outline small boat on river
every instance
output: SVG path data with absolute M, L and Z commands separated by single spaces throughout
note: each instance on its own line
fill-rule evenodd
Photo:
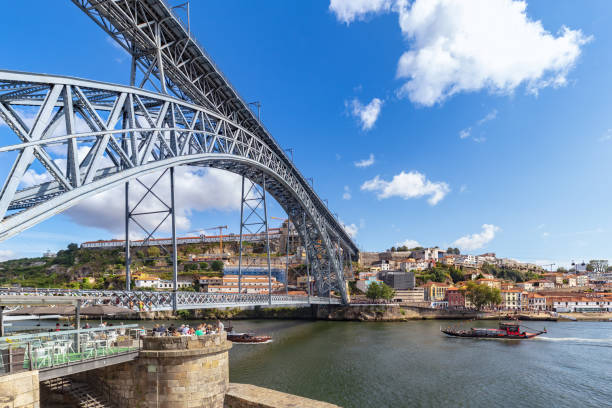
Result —
M 519 340 L 532 338 L 542 334 L 547 333 L 546 329 L 540 330 L 534 330 L 533 332 L 521 331 L 521 327 L 520 324 L 514 322 L 510 323 L 500 322 L 498 329 L 488 328 L 475 328 L 465 329 L 454 327 L 440 328 L 441 332 L 453 337 L 466 337 L 477 338 L 500 339 L 512 339 Z
M 232 332 L 227 334 L 227 340 L 238 343 L 264 343 L 270 341 L 272 337 L 263 335 L 259 336 L 253 334 L 247 333 L 236 333 Z

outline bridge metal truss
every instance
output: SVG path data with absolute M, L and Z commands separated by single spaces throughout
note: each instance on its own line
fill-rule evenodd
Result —
M 181 165 L 213 167 L 237 173 L 260 185 L 265 177 L 266 189 L 286 211 L 305 244 L 318 296 L 324 296 L 334 289 L 347 302 L 347 296 L 340 251 L 354 257 L 357 253 L 356 246 L 292 163 L 282 156 L 265 140 L 221 114 L 201 106 L 141 89 L 73 78 L 7 71 L 0 71 L 0 116 L 17 137 L 14 144 L 0 141 L 0 153 L 6 157 L 15 156 L 13 165 L 0 193 L 0 241 L 10 237 L 74 205 L 83 199 L 120 185 L 139 176 Z M 33 186 L 21 188 L 29 168 L 42 170 L 50 180 Z
M 92 297 L 93 302 L 83 302 L 93 304 L 99 302 L 99 298 L 109 298 L 112 305 L 128 308 L 134 311 L 162 311 L 173 310 L 173 302 L 174 292 L 164 291 L 120 291 L 98 290 L 81 290 L 45 288 L 0 288 L 0 296 L 7 295 L 20 295 L 73 296 Z M 176 297 L 178 310 L 187 309 L 217 308 L 224 307 L 245 307 L 261 305 L 290 306 L 306 306 L 310 304 L 340 304 L 340 299 L 336 298 L 310 296 L 272 295 L 270 300 L 268 295 L 254 294 L 225 294 L 190 292 L 184 292 L 178 291 Z M 142 301 L 142 310 L 140 305 Z

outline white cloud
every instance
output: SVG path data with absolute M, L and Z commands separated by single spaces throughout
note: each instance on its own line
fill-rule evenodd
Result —
M 557 36 L 545 30 L 540 21 L 531 20 L 526 13 L 527 2 L 508 0 L 416 0 L 409 7 L 407 1 L 401 0 L 399 4 L 400 26 L 405 36 L 411 40 L 412 49 L 403 54 L 398 62 L 397 77 L 407 79 L 399 93 L 410 98 L 413 102 L 427 106 L 434 105 L 459 92 L 469 92 L 485 89 L 494 93 L 512 93 L 520 84 L 526 84 L 528 92 L 537 94 L 538 90 L 548 86 L 564 86 L 567 82 L 567 75 L 581 54 L 581 46 L 591 40 L 580 31 L 562 27 Z
M 467 185 L 464 184 L 460 186 L 460 188 L 459 192 L 462 193 L 466 192 L 467 190 Z
M 598 139 L 600 142 L 604 142 L 607 141 L 612 140 L 612 129 L 608 129 L 604 135 L 603 135 Z
M 470 127 L 467 128 L 462 130 L 459 133 L 460 138 L 463 139 L 468 138 L 471 134 L 471 132 L 472 128 Z
M 11 259 L 15 256 L 15 253 L 11 250 L 0 250 L 0 261 L 5 261 Z
M 482 224 L 482 232 L 464 236 L 454 241 L 453 245 L 463 250 L 473 250 L 482 248 L 494 239 L 495 235 L 501 228 L 491 224 Z
M 395 196 L 405 199 L 418 198 L 425 196 L 429 196 L 428 201 L 430 205 L 436 205 L 451 190 L 446 182 L 434 182 L 427 180 L 425 175 L 416 171 L 406 173 L 403 171 L 399 174 L 395 175 L 391 181 L 387 181 L 383 180 L 378 176 L 363 183 L 360 190 L 376 192 L 379 199 L 383 199 Z
M 546 238 L 550 236 L 550 233 L 548 232 L 543 232 L 542 235 L 543 238 Z
M 344 186 L 344 191 L 342 197 L 345 200 L 350 200 L 352 197 L 350 190 L 351 189 L 347 186 Z
M 486 116 L 481 119 L 477 121 L 477 125 L 480 126 L 487 122 L 492 120 L 496 118 L 497 116 L 498 111 L 495 109 L 493 111 L 489 112 Z
M 348 24 L 357 19 L 362 20 L 369 14 L 375 14 L 390 10 L 393 3 L 393 0 L 330 0 L 329 10 L 335 14 L 338 20 L 347 24 Z
M 176 218 L 178 230 L 188 230 L 191 226 L 189 218 L 193 211 L 218 210 L 237 210 L 240 206 L 240 189 L 241 177 L 235 174 L 214 168 L 201 169 L 193 167 L 177 167 L 175 174 L 175 189 L 177 214 Z M 86 199 L 63 213 L 78 224 L 103 229 L 119 236 L 124 232 L 124 187 L 121 186 Z M 169 202 L 169 178 L 167 174 L 156 186 L 155 191 L 164 201 Z M 138 208 L 137 212 L 150 211 L 164 209 L 163 205 L 150 196 Z M 136 181 L 131 182 L 130 204 L 133 209 L 144 190 Z M 161 220 L 159 215 L 137 216 L 138 221 L 149 229 L 154 228 Z M 167 233 L 171 231 L 171 223 L 169 217 L 158 231 Z M 141 176 L 144 183 L 150 185 L 159 174 Z M 143 233 L 133 222 L 131 227 L 135 236 L 141 237 Z
M 411 249 L 412 248 L 418 247 L 421 246 L 419 242 L 415 240 L 408 239 L 402 242 L 396 243 L 396 247 L 397 245 L 399 247 L 404 246 Z
M 465 139 L 471 136 L 473 128 L 477 128 L 490 121 L 497 117 L 498 111 L 494 109 L 482 118 L 477 121 L 474 125 L 464 129 L 459 132 L 459 136 L 461 139 Z M 482 136 L 478 137 L 473 137 L 472 140 L 477 143 L 486 141 L 486 138 Z
M 38 173 L 32 169 L 28 169 L 24 174 L 21 180 L 20 186 L 25 188 L 37 185 L 46 182 L 53 180 L 53 177 L 47 172 L 42 173 Z
M 378 98 L 373 98 L 367 105 L 363 105 L 359 100 L 353 99 L 350 104 L 351 114 L 356 117 L 359 121 L 361 125 L 362 130 L 366 131 L 371 129 L 374 125 L 378 118 L 380 114 L 383 103 L 383 101 Z
M 375 163 L 375 159 L 374 154 L 370 153 L 369 157 L 370 158 L 361 160 L 353 163 L 355 164 L 354 165 L 361 168 L 368 167 L 374 164 Z
M 345 230 L 348 235 L 352 238 L 356 236 L 358 232 L 359 228 L 356 224 L 353 223 L 349 224 L 344 224 L 341 220 L 341 224 Z
M 401 31 L 409 42 L 411 48 L 399 58 L 396 76 L 406 80 L 398 92 L 399 96 L 405 96 L 418 105 L 431 106 L 461 92 L 473 92 L 484 90 L 498 94 L 508 94 L 524 84 L 528 92 L 534 94 L 546 87 L 558 87 L 566 84 L 569 71 L 573 68 L 581 53 L 581 47 L 593 38 L 584 35 L 581 30 L 573 30 L 564 26 L 555 34 L 544 29 L 541 21 L 533 20 L 526 14 L 527 2 L 518 0 L 369 0 L 331 0 L 330 7 L 339 21 L 347 23 L 379 13 L 393 11 L 398 12 Z

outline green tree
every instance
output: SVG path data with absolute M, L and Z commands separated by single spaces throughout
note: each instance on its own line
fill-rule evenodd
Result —
M 206 262 L 201 262 L 200 265 L 200 269 L 203 270 L 208 270 L 209 268 L 209 264 Z
M 383 282 L 379 283 L 373 281 L 369 286 L 366 293 L 366 298 L 373 300 L 381 299 L 390 300 L 395 296 L 395 291 L 390 287 Z
M 211 265 L 211 269 L 214 271 L 218 271 L 219 272 L 223 271 L 224 266 L 223 262 L 219 260 L 214 260 Z
M 501 303 L 501 293 L 499 289 L 488 287 L 490 286 L 477 284 L 471 280 L 467 285 L 466 295 L 470 302 L 475 306 L 477 310 L 481 310 L 484 306 L 489 305 L 496 305 Z
M 161 252 L 160 248 L 155 246 L 152 246 L 148 248 L 147 253 L 149 257 L 153 257 L 154 258 L 159 257 Z
M 184 271 L 190 271 L 197 270 L 199 269 L 199 265 L 196 263 L 192 263 L 188 264 L 185 264 L 183 268 L 184 268 Z
M 454 283 L 465 280 L 465 277 L 463 273 L 460 269 L 452 267 L 450 267 L 449 270 L 450 276 Z

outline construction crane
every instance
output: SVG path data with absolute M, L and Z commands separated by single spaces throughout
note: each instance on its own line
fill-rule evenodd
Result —
M 223 234 L 222 230 L 228 228 L 227 224 L 226 226 L 218 226 L 207 228 L 200 229 L 195 231 L 191 231 L 187 233 L 191 233 L 194 232 L 201 233 L 201 231 L 219 230 L 219 235 L 220 253 L 223 254 L 223 245 L 222 247 L 223 242 L 222 240 Z
M 554 271 L 553 270 L 553 268 L 551 268 L 557 264 L 554 263 L 550 263 L 552 264 L 545 264 L 541 266 L 544 267 L 550 267 L 550 272 Z

